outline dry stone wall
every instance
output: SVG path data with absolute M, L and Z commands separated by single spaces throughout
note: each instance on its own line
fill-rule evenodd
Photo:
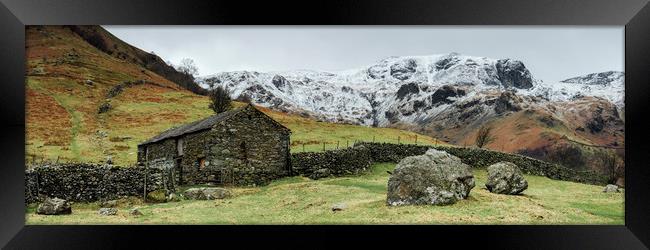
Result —
M 517 165 L 524 173 L 533 175 L 544 176 L 552 179 L 569 181 L 592 184 L 606 184 L 606 177 L 593 171 L 581 171 L 519 155 L 499 152 L 475 148 L 468 148 L 441 146 L 431 146 L 407 144 L 373 143 L 366 142 L 358 144 L 369 149 L 374 162 L 398 162 L 405 157 L 424 154 L 429 148 L 445 151 L 460 158 L 464 163 L 476 168 L 484 168 L 495 163 L 503 161 L 511 162 Z
M 145 184 L 147 192 L 163 189 L 164 190 L 174 190 L 173 173 L 170 169 L 147 169 L 140 167 L 125 167 L 80 163 L 67 163 L 63 164 L 48 165 L 33 167 L 25 172 L 25 197 L 27 204 L 39 201 L 46 197 L 55 197 L 73 201 L 82 201 L 86 202 L 113 199 L 126 196 L 143 196 Z
M 295 153 L 290 156 L 292 170 L 291 175 L 300 175 L 315 179 L 327 177 L 359 174 L 368 169 L 373 162 L 398 162 L 405 157 L 424 154 L 429 148 L 445 151 L 460 158 L 464 163 L 476 168 L 483 168 L 498 162 L 507 161 L 516 164 L 524 173 L 548 177 L 552 179 L 594 184 L 606 184 L 606 177 L 592 171 L 580 171 L 522 156 L 480 149 L 405 144 L 367 143 L 357 143 L 351 148 L 321 152 L 311 152 Z M 56 197 L 74 201 L 92 201 L 112 199 L 123 196 L 143 196 L 145 181 L 147 191 L 162 190 L 173 190 L 178 178 L 175 168 L 155 167 L 145 168 L 141 166 L 131 167 L 77 163 L 68 163 L 35 167 L 25 171 L 25 198 L 28 203 L 39 201 L 44 197 Z M 287 175 L 287 173 L 274 168 L 256 167 L 259 165 L 247 165 L 250 167 L 236 167 L 218 171 L 225 183 L 236 185 L 264 185 L 273 180 Z M 169 165 L 167 161 L 161 161 L 159 165 Z
M 358 146 L 352 148 L 319 152 L 305 152 L 292 154 L 292 165 L 294 174 L 308 177 L 312 179 L 317 179 L 332 176 L 338 176 L 363 173 L 373 162 L 371 151 L 367 148 L 362 146 Z

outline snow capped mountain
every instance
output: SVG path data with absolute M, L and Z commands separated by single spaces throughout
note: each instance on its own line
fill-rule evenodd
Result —
M 624 79 L 624 72 L 608 71 L 607 72 L 595 73 L 590 74 L 567 79 L 560 82 L 587 85 L 610 85 L 613 83 L 622 83 Z
M 571 78 L 555 83 L 545 83 L 541 82 L 525 93 L 531 95 L 540 96 L 552 101 L 567 101 L 574 100 L 581 97 L 590 96 L 603 98 L 615 104 L 617 107 L 622 109 L 624 106 L 624 72 L 608 71 L 609 72 L 595 73 Z
M 389 57 L 369 66 L 344 71 L 332 72 L 303 70 L 279 72 L 264 72 L 248 71 L 224 72 L 199 78 L 199 83 L 206 88 L 225 86 L 230 89 L 233 99 L 243 95 L 249 95 L 254 103 L 284 111 L 304 112 L 314 117 L 331 122 L 348 122 L 367 125 L 384 126 L 397 123 L 422 124 L 441 114 L 459 110 L 459 104 L 475 100 L 498 100 L 499 94 L 505 91 L 538 102 L 556 102 L 569 101 L 585 96 L 592 96 L 605 99 L 621 107 L 623 106 L 623 72 L 604 72 L 568 79 L 558 83 L 546 83 L 534 79 L 523 63 L 517 60 L 467 56 L 456 53 L 438 55 Z

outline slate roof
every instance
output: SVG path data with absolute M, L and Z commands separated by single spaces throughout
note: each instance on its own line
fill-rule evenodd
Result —
M 153 137 L 148 140 L 141 143 L 138 145 L 144 145 L 153 143 L 161 141 L 166 139 L 180 136 L 191 133 L 209 129 L 218 122 L 226 120 L 241 111 L 249 107 L 251 107 L 257 110 L 254 106 L 250 105 L 246 105 L 246 106 L 216 114 L 201 120 L 200 120 L 177 127 L 172 128 L 165 131 L 160 134 Z M 271 120 L 283 128 L 289 130 L 286 127 L 267 116 Z

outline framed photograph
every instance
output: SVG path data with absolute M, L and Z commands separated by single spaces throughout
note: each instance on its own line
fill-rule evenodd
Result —
M 1 0 L 2 52 L 2 138 L 4 157 L 0 244 L 8 249 L 59 248 L 126 248 L 138 242 L 153 247 L 188 247 L 195 244 L 308 244 L 339 245 L 351 240 L 383 246 L 413 244 L 476 244 L 493 248 L 646 249 L 650 245 L 647 152 L 647 112 L 650 8 L 644 0 L 619 1 L 322 1 L 306 3 L 253 3 L 214 1 L 71 1 L 57 2 Z

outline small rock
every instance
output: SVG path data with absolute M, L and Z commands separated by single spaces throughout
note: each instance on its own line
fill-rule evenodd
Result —
M 346 209 L 347 207 L 348 206 L 344 203 L 339 203 L 334 205 L 333 205 L 331 209 L 331 210 L 335 212 L 336 211 L 342 211 Z
M 112 107 L 112 105 L 110 103 L 106 102 L 101 105 L 100 106 L 98 110 L 98 114 L 104 113 L 109 111 Z
M 178 196 L 176 194 L 172 193 L 167 197 L 167 201 L 178 201 L 180 200 Z
M 222 199 L 227 198 L 231 196 L 230 190 L 224 188 L 214 187 L 208 188 L 192 188 L 188 189 L 184 192 L 184 196 L 188 199 L 201 200 L 207 200 Z
M 609 184 L 608 185 L 604 187 L 603 192 L 608 193 L 620 192 L 619 187 L 617 185 Z
M 50 215 L 71 214 L 72 212 L 71 207 L 69 202 L 63 199 L 57 198 L 47 198 L 44 202 L 39 205 L 36 212 L 37 214 Z
M 115 208 L 100 208 L 98 212 L 100 214 L 98 215 L 107 216 L 111 216 L 116 215 L 118 210 Z
M 321 168 L 313 172 L 313 173 L 310 178 L 313 179 L 317 179 L 329 177 L 331 175 L 331 171 L 329 169 L 325 168 Z
M 143 215 L 141 211 L 140 211 L 136 208 L 134 208 L 130 210 L 129 214 L 135 216 L 139 216 Z
M 94 83 L 92 80 L 88 79 L 84 82 L 88 85 L 93 85 Z
M 105 201 L 100 204 L 100 207 L 105 208 L 111 208 L 117 206 L 117 201 L 115 200 L 108 200 L 110 201 Z

